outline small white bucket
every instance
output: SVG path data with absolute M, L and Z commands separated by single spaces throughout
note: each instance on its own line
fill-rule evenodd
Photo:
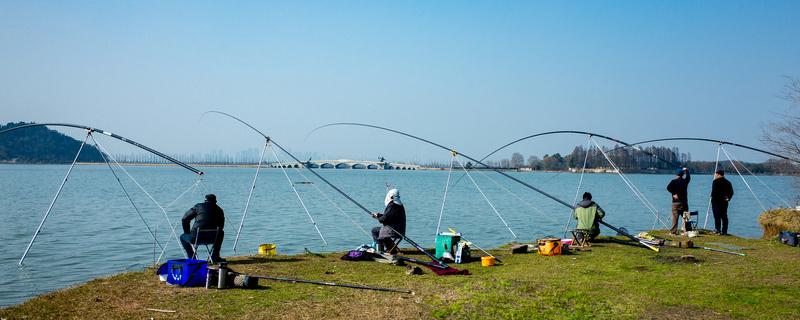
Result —
M 693 237 L 697 237 L 699 236 L 699 232 L 695 230 L 691 230 L 693 231 L 688 231 L 686 232 L 686 236 L 691 238 Z

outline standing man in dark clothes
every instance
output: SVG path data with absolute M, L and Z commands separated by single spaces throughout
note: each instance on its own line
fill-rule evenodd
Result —
M 729 201 L 734 196 L 734 191 L 731 184 L 724 176 L 724 170 L 716 170 L 711 191 L 711 202 L 715 223 L 715 233 L 723 235 L 727 235 L 728 223 L 728 218 L 727 213 Z
M 682 220 L 683 213 L 689 211 L 687 194 L 688 192 L 688 185 L 690 182 L 690 175 L 688 170 L 686 167 L 677 169 L 676 174 L 676 178 L 671 181 L 666 188 L 668 192 L 670 192 L 672 196 L 672 226 L 669 232 L 673 235 L 678 235 L 678 222 Z
M 212 194 L 205 195 L 205 202 L 197 204 L 187 211 L 182 219 L 183 233 L 180 238 L 183 247 L 189 257 L 194 257 L 195 253 L 192 246 L 196 239 L 200 242 L 206 243 L 213 242 L 213 248 L 211 258 L 213 263 L 224 261 L 220 256 L 220 250 L 224 235 L 223 227 L 225 222 L 224 211 L 216 203 L 216 196 Z M 208 232 L 203 232 L 197 239 L 197 234 L 200 229 L 213 229 L 216 231 Z M 194 223 L 190 231 L 189 227 L 189 222 L 194 219 Z
M 405 234 L 406 224 L 406 218 L 404 206 L 400 199 L 399 191 L 396 189 L 392 189 L 387 192 L 385 200 L 385 208 L 384 213 L 373 213 L 373 218 L 377 219 L 383 226 L 375 227 L 371 230 L 373 239 L 377 245 L 380 252 L 391 250 L 391 254 L 397 252 L 397 248 L 393 247 L 394 243 L 393 239 L 402 238 L 401 234 Z

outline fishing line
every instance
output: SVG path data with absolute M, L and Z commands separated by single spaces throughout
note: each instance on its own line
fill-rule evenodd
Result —
M 731 155 L 734 161 L 738 162 L 741 166 L 743 168 L 744 168 L 747 173 L 758 181 L 774 195 L 785 204 L 787 208 L 790 208 L 791 206 L 788 201 L 767 184 L 755 174 L 741 161 L 737 159 Z
M 500 188 L 516 198 L 517 199 L 524 204 L 528 206 L 538 213 L 544 218 L 548 220 L 557 226 L 561 224 L 553 218 L 547 215 L 543 212 L 536 206 L 521 197 L 514 192 L 504 186 L 497 181 L 486 174 L 481 171 L 483 170 L 475 170 L 475 172 L 492 182 Z
M 203 180 L 203 176 L 199 176 L 201 177 L 192 185 L 181 193 L 178 197 L 168 204 L 165 208 L 169 209 L 170 208 L 186 194 L 191 190 L 192 195 L 195 196 L 197 191 L 202 184 Z M 158 258 L 155 262 L 154 265 L 158 264 L 168 248 L 171 241 L 165 241 L 164 245 L 160 253 Z M 182 222 L 181 220 L 177 220 L 172 228 L 177 228 Z M 158 226 L 155 228 L 158 229 Z
M 299 174 L 305 181 L 309 182 L 316 191 L 333 206 L 335 207 L 340 214 L 350 220 L 352 224 L 362 231 L 363 234 L 368 237 L 371 237 L 371 234 L 368 232 L 356 221 L 348 214 L 343 211 L 340 206 L 339 206 L 318 187 L 317 188 L 316 184 L 305 175 L 298 168 L 292 167 L 298 175 Z
M 455 148 L 448 148 L 442 145 L 420 137 L 396 130 L 373 125 L 357 123 L 332 123 L 315 128 L 312 133 L 320 129 L 331 126 L 341 126 L 345 125 L 350 126 L 358 126 L 372 128 L 391 132 L 421 141 L 440 148 L 450 151 L 455 151 Z M 509 179 L 521 184 L 526 187 L 539 193 L 565 206 L 575 209 L 575 206 L 568 203 L 546 192 L 523 181 L 496 169 L 490 168 L 484 163 L 477 160 L 462 153 L 460 153 L 461 156 L 471 161 L 473 161 L 498 173 Z M 657 252 L 659 251 L 659 249 L 636 238 L 628 233 L 605 222 L 599 219 L 599 223 L 627 237 L 632 240 L 636 241 L 648 248 Z M 425 252 L 430 258 L 432 256 L 423 250 L 421 251 Z M 365 211 L 370 212 L 362 206 L 361 206 Z
M 754 198 L 762 209 L 762 211 L 766 211 L 766 208 L 757 196 L 747 181 L 744 177 L 739 170 L 737 166 L 733 161 L 731 157 L 725 149 L 722 149 L 722 151 L 725 155 L 733 167 L 744 183 L 746 187 L 747 187 Z
M 270 147 L 270 150 L 273 154 L 278 162 L 279 166 L 284 174 L 291 188 L 296 195 L 298 200 L 314 227 L 317 233 L 318 233 L 324 244 L 327 247 L 328 243 L 319 229 L 314 219 L 307 208 L 302 198 L 295 187 L 291 179 L 288 175 L 283 165 L 283 163 L 280 159 L 274 148 Z
M 253 180 L 245 206 L 239 227 L 238 227 L 236 236 L 234 241 L 233 248 L 234 253 L 236 253 L 236 250 L 241 231 L 248 211 L 252 196 L 256 187 L 256 184 L 261 167 L 264 156 L 269 143 L 266 139 L 261 153 Z
M 45 213 L 43 218 L 37 228 L 32 238 L 18 263 L 19 267 L 23 265 L 24 260 L 29 252 L 35 240 L 39 234 L 46 220 L 50 214 L 66 183 L 88 139 L 91 135 L 91 131 L 87 131 L 86 136 L 80 146 L 68 170 L 54 197 Z
M 455 159 L 464 171 L 467 176 L 476 188 L 483 198 L 493 211 L 498 217 L 516 240 L 517 236 L 504 219 L 476 182 L 466 169 L 461 161 L 457 158 L 457 154 Z M 455 153 L 455 151 L 452 152 Z
M 141 221 L 156 244 L 163 250 L 163 246 L 158 242 L 156 237 L 145 219 L 141 213 L 140 210 L 131 197 L 129 193 L 121 181 L 113 168 L 111 164 L 103 152 L 100 152 L 101 157 L 107 165 L 116 180 L 121 188 L 125 196 L 130 203 L 132 205 Z M 100 148 L 99 144 L 94 137 L 90 133 L 89 137 L 90 136 L 96 147 L 99 151 Z
M 662 224 L 667 229 L 667 225 L 661 220 L 657 210 L 635 186 L 623 173 L 621 169 L 615 164 L 601 147 L 596 141 L 590 137 L 590 139 L 595 145 L 614 169 L 622 180 L 634 194 L 642 203 Z
M 115 157 L 108 152 L 102 145 L 98 145 L 102 151 L 107 153 L 109 158 L 127 175 L 130 180 L 134 182 L 145 195 L 161 210 L 171 230 L 171 236 L 173 236 L 179 245 L 181 243 L 179 238 L 174 228 L 171 223 L 171 220 L 168 215 L 165 208 L 136 180 L 115 158 Z M 188 259 L 188 255 L 184 252 L 184 256 Z
M 442 269 L 448 269 L 448 265 L 428 252 L 421 246 L 405 235 L 399 232 L 390 226 L 385 225 L 389 230 L 402 237 L 407 242 L 431 259 L 436 262 L 435 266 Z M 214 113 L 224 115 L 245 125 L 272 142 L 274 146 L 278 148 L 285 153 L 291 158 L 297 162 L 302 163 L 300 160 L 276 142 L 254 127 L 246 122 L 232 115 L 218 111 L 208 111 L 205 113 Z M 345 198 L 371 216 L 372 216 L 372 212 L 367 208 L 344 192 L 307 165 L 305 168 L 336 191 Z

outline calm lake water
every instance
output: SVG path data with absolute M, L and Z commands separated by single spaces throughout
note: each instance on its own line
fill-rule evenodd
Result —
M 64 165 L 0 165 L 0 255 L 0 265 L 6 274 L 0 281 L 0 307 L 15 304 L 37 295 L 83 282 L 93 278 L 129 270 L 140 270 L 154 261 L 154 242 L 107 167 L 90 165 L 77 166 L 25 262 L 26 267 L 18 268 L 17 263 L 57 189 L 68 167 Z M 293 182 L 305 181 L 300 172 L 316 184 L 295 184 L 328 243 L 325 247 L 280 169 L 261 170 L 236 254 L 243 255 L 256 253 L 259 243 L 277 243 L 279 253 L 300 253 L 306 248 L 314 252 L 347 250 L 372 240 L 364 231 L 377 224 L 372 218 L 305 171 L 288 170 Z M 169 224 L 176 224 L 184 212 L 208 193 L 215 193 L 227 217 L 223 255 L 233 255 L 232 247 L 255 171 L 251 168 L 203 168 L 208 174 L 194 187 L 198 177 L 186 170 L 175 167 L 125 167 L 130 173 L 167 211 L 168 221 L 157 206 L 121 171 L 120 178 L 160 241 L 167 240 L 166 258 L 182 258 L 181 249 L 170 235 Z M 387 184 L 399 189 L 407 211 L 409 237 L 426 247 L 432 247 L 448 171 L 376 171 L 327 169 L 318 172 L 373 211 L 382 211 Z M 520 241 L 530 241 L 549 235 L 561 235 L 569 213 L 567 208 L 495 173 L 473 171 L 472 176 Z M 453 227 L 482 247 L 494 247 L 516 240 L 467 177 L 449 189 L 441 228 Z M 606 221 L 634 232 L 652 229 L 655 219 L 616 174 L 586 174 L 580 191 L 592 191 L 595 199 L 607 212 Z M 728 175 L 737 193 L 730 207 L 730 233 L 746 237 L 758 237 L 762 234 L 756 219 L 762 208 L 737 175 Z M 766 208 L 785 205 L 784 200 L 793 204 L 797 196 L 792 177 L 746 177 Z M 575 196 L 580 174 L 539 172 L 510 174 L 571 203 Z M 630 179 L 662 215 L 664 221 L 669 223 L 670 195 L 664 190 L 672 175 L 628 175 Z M 690 188 L 690 208 L 701 212 L 701 226 L 704 220 L 711 179 L 709 175 L 694 175 Z M 453 183 L 464 172 L 453 171 Z M 708 224 L 713 229 L 713 217 Z M 175 201 L 186 190 L 184 197 Z

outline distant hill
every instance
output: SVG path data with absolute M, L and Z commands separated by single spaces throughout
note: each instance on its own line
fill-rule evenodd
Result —
M 25 163 L 39 163 L 54 164 L 71 163 L 82 142 L 44 126 L 16 130 L 0 135 L 0 162 Z M 93 146 L 90 139 L 84 147 L 78 160 L 80 162 L 104 162 L 98 149 Z M 0 125 L 0 131 L 10 128 L 30 123 L 21 122 Z

